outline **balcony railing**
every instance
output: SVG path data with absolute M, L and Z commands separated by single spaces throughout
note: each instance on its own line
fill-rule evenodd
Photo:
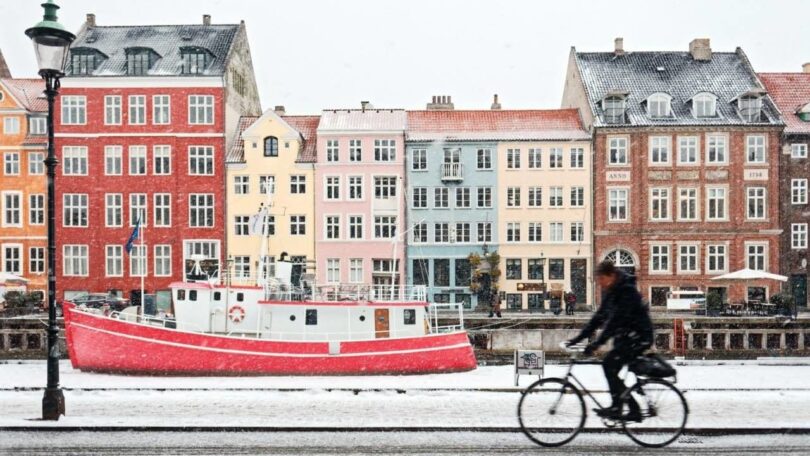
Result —
M 458 181 L 463 180 L 463 165 L 459 163 L 443 163 L 441 169 L 441 177 L 443 181 Z

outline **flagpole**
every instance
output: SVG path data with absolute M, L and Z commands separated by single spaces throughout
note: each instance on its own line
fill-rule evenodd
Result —
M 139 235 L 141 239 L 141 267 L 140 290 L 141 288 L 140 298 L 141 314 L 145 316 L 145 309 L 144 304 L 145 300 L 144 291 L 144 284 L 146 272 L 147 264 L 146 258 L 145 235 L 145 224 L 140 227 L 140 231 Z

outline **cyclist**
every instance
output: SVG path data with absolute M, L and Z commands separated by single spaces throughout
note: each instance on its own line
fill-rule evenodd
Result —
M 578 335 L 566 343 L 570 346 L 587 339 L 600 327 L 604 327 L 599 337 L 585 348 L 585 355 L 591 355 L 600 346 L 613 337 L 613 348 L 608 352 L 603 361 L 603 367 L 612 398 L 612 405 L 607 408 L 595 411 L 601 417 L 634 421 L 641 421 L 641 414 L 639 405 L 631 396 L 628 401 L 628 415 L 622 416 L 620 397 L 625 391 L 626 386 L 618 375 L 622 368 L 627 365 L 651 346 L 653 339 L 653 329 L 648 309 L 642 304 L 641 297 L 635 285 L 635 278 L 616 268 L 611 261 L 603 261 L 596 268 L 596 279 L 602 290 L 601 304 L 598 310 Z

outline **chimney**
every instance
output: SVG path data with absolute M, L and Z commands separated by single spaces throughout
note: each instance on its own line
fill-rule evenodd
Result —
M 361 108 L 362 112 L 364 112 L 368 109 L 370 108 L 370 102 L 368 101 L 361 101 Z
M 203 17 L 203 25 L 207 25 L 205 26 L 211 25 L 211 15 L 207 14 L 204 14 Z
M 706 38 L 696 38 L 690 42 L 689 47 L 689 51 L 695 61 L 710 61 L 712 57 L 712 52 L 710 46 L 710 39 Z
M 500 110 L 501 108 L 501 104 L 499 103 L 499 99 L 497 94 L 494 94 L 493 98 L 493 102 L 490 109 L 493 110 Z
M 90 13 L 86 14 L 86 25 L 89 27 L 95 27 L 96 25 L 96 17 L 94 13 Z
M 810 62 L 806 63 L 805 62 L 802 66 L 803 73 L 810 73 Z
M 10 78 L 12 77 L 10 71 L 10 70 L 5 60 L 1 50 L 0 51 L 0 78 Z
M 442 95 L 440 96 L 433 96 L 431 102 L 426 105 L 426 110 L 441 111 L 450 111 L 454 110 L 454 106 L 452 102 L 451 96 Z
M 282 116 L 284 116 L 286 113 L 285 107 L 282 105 L 276 105 L 274 109 L 274 111 L 277 115 Z
M 623 39 L 622 37 L 618 37 L 614 39 L 614 54 L 617 56 L 624 55 Z

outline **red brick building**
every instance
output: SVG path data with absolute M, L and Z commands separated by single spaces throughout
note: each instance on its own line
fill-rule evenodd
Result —
M 780 251 L 779 176 L 780 136 L 783 126 L 780 116 L 741 49 L 725 53 L 712 52 L 708 39 L 693 40 L 687 52 L 625 52 L 620 38 L 613 52 L 581 53 L 572 48 L 562 106 L 580 108 L 585 122 L 594 135 L 594 261 L 610 259 L 624 269 L 636 275 L 640 292 L 655 306 L 664 306 L 669 291 L 698 289 L 719 292 L 726 300 L 763 299 L 782 289 L 778 282 L 739 283 L 711 280 L 720 275 L 746 268 L 778 272 Z
M 74 41 L 56 110 L 56 150 L 60 162 L 56 182 L 58 297 L 63 298 L 83 292 L 117 291 L 126 296 L 140 288 L 141 274 L 145 275 L 145 288 L 148 293 L 159 291 L 189 272 L 192 257 L 208 259 L 207 266 L 214 275 L 223 259 L 225 250 L 225 156 L 240 116 L 259 114 L 260 108 L 244 24 L 214 25 L 206 15 L 201 24 L 172 26 L 98 26 L 91 14 Z M 139 216 L 143 224 L 144 246 L 138 241 L 130 254 L 123 248 Z

